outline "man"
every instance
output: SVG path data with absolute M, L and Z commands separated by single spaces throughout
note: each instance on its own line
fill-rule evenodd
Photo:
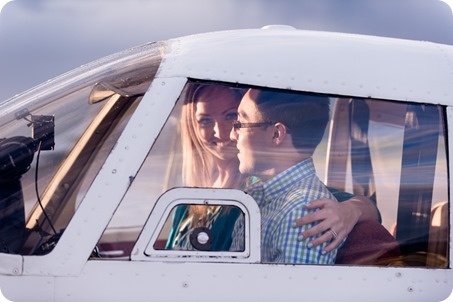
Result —
M 230 138 L 237 142 L 240 173 L 249 176 L 249 186 L 247 190 L 257 201 L 261 211 L 262 226 L 261 249 L 263 262 L 329 264 L 335 261 L 336 249 L 327 254 L 323 249 L 324 245 L 315 246 L 301 242 L 300 233 L 315 224 L 306 225 L 300 228 L 293 228 L 295 219 L 314 211 L 306 208 L 310 201 L 323 198 L 335 199 L 316 175 L 312 159 L 313 153 L 322 138 L 329 119 L 329 99 L 323 96 L 263 89 L 250 89 L 242 99 L 238 109 L 238 121 L 234 123 Z M 338 235 L 331 229 L 332 240 Z

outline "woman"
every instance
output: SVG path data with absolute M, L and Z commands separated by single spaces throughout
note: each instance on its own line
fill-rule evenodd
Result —
M 239 164 L 236 145 L 229 137 L 233 122 L 237 119 L 237 108 L 244 92 L 242 89 L 214 84 L 203 84 L 191 83 L 187 88 L 182 111 L 181 129 L 183 154 L 183 181 L 185 185 L 195 187 L 234 188 L 239 188 L 242 182 L 242 177 L 238 170 Z M 178 206 L 175 210 L 172 227 L 165 249 L 192 249 L 189 238 L 192 229 L 199 227 L 206 227 L 216 234 L 209 250 L 228 250 L 231 243 L 231 234 L 234 223 L 240 214 L 240 210 L 236 208 L 216 206 Z
M 195 187 L 236 188 L 240 188 L 245 181 L 238 170 L 239 164 L 235 142 L 230 140 L 230 134 L 232 127 L 232 123 L 237 117 L 237 108 L 245 90 L 219 84 L 189 83 L 182 110 L 181 128 L 183 151 L 183 180 L 185 185 Z M 378 211 L 369 199 L 331 190 L 335 196 L 341 203 L 331 200 L 325 199 L 314 201 L 308 207 L 319 210 L 296 220 L 293 226 L 297 227 L 314 222 L 319 222 L 317 225 L 303 232 L 300 238 L 317 237 L 309 243 L 314 246 L 329 242 L 324 251 L 329 252 L 338 246 L 349 233 L 357 222 L 369 219 L 378 220 Z M 210 229 L 215 235 L 209 250 L 228 250 L 231 244 L 231 236 L 235 222 L 241 213 L 237 208 L 214 206 L 195 206 L 178 206 L 174 212 L 172 228 L 165 249 L 193 249 L 189 237 L 192 230 L 196 228 L 203 227 Z M 326 230 L 334 230 L 337 236 L 333 239 L 332 234 Z
M 228 187 L 239 187 L 240 181 L 239 164 L 236 145 L 230 138 L 230 132 L 232 128 L 232 124 L 237 118 L 237 109 L 244 91 L 226 86 L 211 84 L 189 84 L 187 95 L 182 110 L 181 128 L 183 153 L 183 180 L 186 185 L 190 186 L 213 187 L 221 188 Z

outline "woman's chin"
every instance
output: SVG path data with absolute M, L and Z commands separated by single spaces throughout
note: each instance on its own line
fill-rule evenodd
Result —
M 219 149 L 213 150 L 212 151 L 213 155 L 220 160 L 232 160 L 236 161 L 238 160 L 237 156 L 238 152 L 236 148 L 222 148 L 222 150 L 217 150 Z

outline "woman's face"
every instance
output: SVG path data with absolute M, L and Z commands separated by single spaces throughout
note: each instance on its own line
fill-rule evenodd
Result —
M 225 87 L 217 87 L 210 89 L 206 89 L 196 101 L 195 115 L 196 123 L 196 132 L 199 139 L 204 148 L 218 159 L 222 160 L 237 159 L 237 152 L 236 143 L 230 140 L 230 133 L 232 129 L 232 124 L 237 118 L 237 110 L 240 100 L 232 91 Z

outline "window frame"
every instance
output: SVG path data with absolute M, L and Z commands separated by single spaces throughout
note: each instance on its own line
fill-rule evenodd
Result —
M 173 188 L 161 195 L 150 214 L 140 235 L 131 253 L 131 261 L 161 261 L 165 258 L 165 261 L 188 262 L 216 262 L 257 263 L 261 261 L 260 249 L 261 231 L 261 218 L 260 211 L 256 202 L 251 196 L 241 190 L 229 189 L 193 188 L 184 187 L 180 188 Z M 163 250 L 155 249 L 154 245 L 166 221 L 174 207 L 183 204 L 191 204 L 206 205 L 210 204 L 221 205 L 229 205 L 237 207 L 243 212 L 245 224 L 245 240 L 244 251 L 235 252 L 225 251 L 209 251 Z

